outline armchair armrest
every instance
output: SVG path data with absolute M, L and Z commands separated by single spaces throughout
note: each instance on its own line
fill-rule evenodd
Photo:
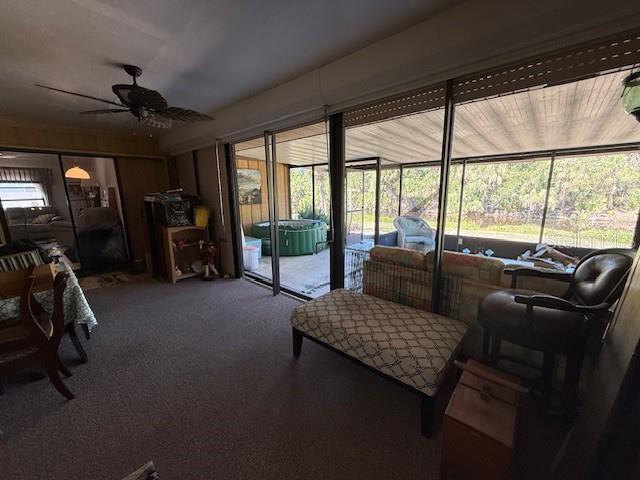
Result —
M 586 314 L 595 313 L 606 310 L 611 306 L 607 303 L 602 303 L 590 306 L 574 304 L 561 298 L 548 295 L 539 294 L 541 295 L 517 295 L 513 298 L 516 303 L 525 304 L 530 310 L 534 307 L 541 307 Z
M 572 277 L 571 273 L 550 270 L 538 269 L 523 267 L 517 268 L 506 268 L 502 271 L 507 275 L 511 275 L 512 277 L 511 288 L 516 288 L 517 282 L 517 278 L 520 276 L 543 278 L 565 282 L 570 282 Z

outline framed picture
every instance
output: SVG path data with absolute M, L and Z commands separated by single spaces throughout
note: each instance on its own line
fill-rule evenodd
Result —
M 237 169 L 237 178 L 239 201 L 240 205 L 261 204 L 262 202 L 261 187 L 261 173 L 259 170 L 251 169 Z

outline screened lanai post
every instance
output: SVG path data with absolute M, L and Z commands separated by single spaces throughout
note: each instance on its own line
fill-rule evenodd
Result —
M 451 152 L 453 132 L 454 114 L 454 107 L 452 93 L 453 83 L 451 79 L 446 82 L 445 95 L 444 122 L 443 130 L 442 153 L 440 167 L 440 178 L 438 208 L 438 216 L 435 246 L 433 258 L 433 268 L 432 297 L 431 306 L 434 313 L 440 313 L 440 300 L 441 284 L 442 264 L 444 245 L 448 187 L 449 172 L 451 163 Z
M 401 217 L 402 211 L 402 206 L 403 184 L 403 166 L 404 165 L 400 164 L 399 169 L 399 185 L 398 206 L 398 211 L 397 215 Z
M 555 153 L 552 153 L 551 158 L 549 170 L 548 179 L 546 187 L 545 197 L 542 216 L 539 240 L 539 244 L 543 242 L 544 231 L 545 227 L 546 219 L 548 208 L 549 198 L 552 180 L 555 160 Z
M 636 219 L 636 223 L 634 232 L 632 248 L 636 249 L 640 247 L 640 210 Z
M 264 131 L 264 143 L 266 167 L 268 198 L 268 206 L 270 230 L 271 256 L 273 295 L 279 294 L 280 290 L 278 246 L 279 241 L 278 236 L 278 221 L 276 205 L 275 164 L 276 164 L 275 153 L 275 134 Z
M 227 174 L 227 185 L 230 209 L 231 241 L 234 254 L 234 277 L 239 278 L 244 276 L 243 253 L 242 243 L 240 238 L 241 224 L 241 220 L 239 202 L 237 187 L 237 171 L 235 157 L 235 151 L 233 145 L 229 143 L 225 143 L 223 147 L 224 149 L 225 163 Z
M 316 209 L 315 204 L 316 206 L 315 191 L 315 165 L 312 165 L 311 185 L 312 189 L 312 217 L 315 221 L 316 217 Z
M 381 197 L 380 193 L 381 189 L 381 158 L 377 156 L 376 161 L 376 173 L 375 196 L 375 202 L 374 225 L 374 244 L 379 244 L 380 228 L 380 205 Z
M 461 221 L 462 209 L 464 194 L 465 179 L 466 167 L 466 160 L 463 160 L 462 166 L 461 179 L 461 186 L 460 190 L 458 211 L 457 220 L 456 243 L 456 251 L 461 251 L 460 233 L 461 227 Z
M 329 172 L 331 195 L 331 229 L 330 252 L 331 263 L 330 276 L 330 289 L 344 288 L 344 273 L 345 221 L 345 184 L 344 180 L 345 174 L 345 138 L 344 119 L 342 113 L 337 113 L 329 116 Z

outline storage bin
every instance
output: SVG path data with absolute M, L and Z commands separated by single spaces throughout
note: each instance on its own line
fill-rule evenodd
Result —
M 259 252 L 257 248 L 253 246 L 244 246 L 243 249 L 243 257 L 244 269 L 248 271 L 256 271 L 259 267 Z

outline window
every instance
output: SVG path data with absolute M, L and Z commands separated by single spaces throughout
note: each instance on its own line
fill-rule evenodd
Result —
M 37 183 L 0 183 L 0 198 L 4 208 L 19 207 L 24 207 L 47 206 L 47 198 L 41 184 Z
M 544 241 L 553 244 L 594 249 L 616 247 L 627 248 L 632 245 L 634 231 L 640 207 L 640 152 L 591 156 L 556 158 L 549 194 L 549 201 L 544 232 Z
M 550 159 L 521 161 L 467 164 L 465 174 L 460 231 L 462 236 L 482 237 L 538 243 L 540 236 L 550 164 Z

